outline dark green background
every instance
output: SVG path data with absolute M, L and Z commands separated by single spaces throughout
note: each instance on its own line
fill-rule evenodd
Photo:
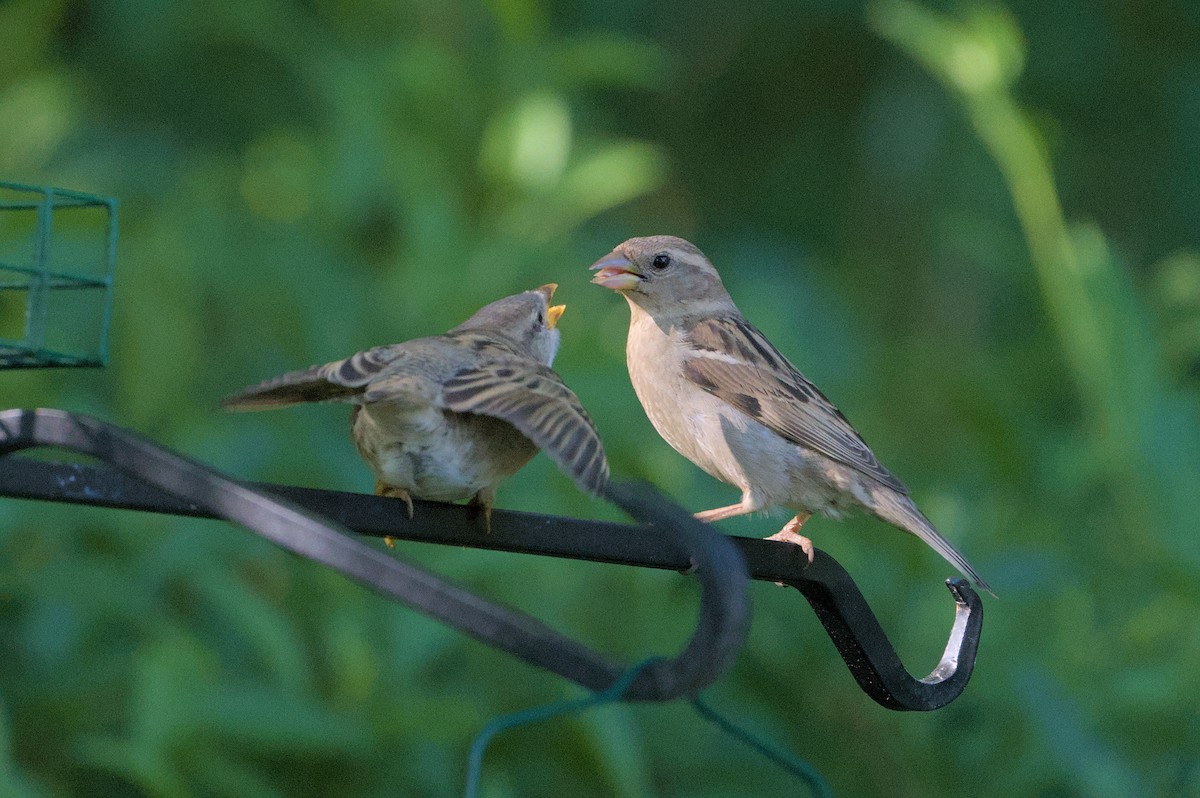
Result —
M 495 297 L 555 281 L 567 307 L 557 368 L 592 412 L 617 475 L 646 477 L 694 511 L 737 498 L 660 442 L 637 405 L 624 369 L 625 302 L 588 282 L 587 265 L 629 236 L 671 232 L 693 240 L 713 258 L 742 310 L 843 409 L 927 512 L 994 585 L 975 679 L 960 700 L 935 714 L 891 714 L 859 692 L 805 603 L 792 591 L 755 583 L 753 632 L 733 671 L 708 692 L 712 702 L 814 763 L 842 796 L 1200 796 L 1200 490 L 1200 424 L 1200 6 L 1186 0 L 930 5 L 902 1 L 805 3 L 549 3 L 536 0 L 188 3 L 0 1 L 0 180 L 51 184 L 120 197 L 122 214 L 111 366 L 105 370 L 2 373 L 4 406 L 52 406 L 95 413 L 242 477 L 368 491 L 372 480 L 345 436 L 345 408 L 311 407 L 232 417 L 216 411 L 218 398 L 262 378 L 379 344 L 443 331 Z M 225 524 L 7 501 L 0 504 L 0 794 L 26 796 L 460 795 L 469 741 L 494 715 L 580 693 Z M 485 795 L 741 796 L 786 794 L 800 785 L 698 719 L 685 705 L 610 707 L 502 735 L 485 760 Z M 632 660 L 674 650 L 695 618 L 695 585 L 677 575 L 497 554 L 401 546 L 398 552 Z M 933 667 L 950 623 L 949 567 L 927 548 L 878 522 L 815 520 L 807 531 L 854 574 L 914 672 Z M 598 518 L 617 518 L 539 458 L 500 489 L 499 506 Z M 783 523 L 780 517 L 732 520 L 721 528 L 762 537 Z

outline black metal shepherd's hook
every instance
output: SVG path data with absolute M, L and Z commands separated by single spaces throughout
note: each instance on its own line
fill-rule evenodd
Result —
M 38 446 L 61 447 L 98 458 L 124 472 L 125 485 L 109 493 L 109 501 L 120 506 L 125 497 L 154 486 L 159 501 L 168 498 L 184 504 L 189 514 L 217 517 L 237 523 L 290 551 L 326 565 L 501 650 L 597 691 L 615 682 L 628 668 L 522 613 L 489 601 L 350 537 L 343 529 L 286 499 L 237 482 L 135 434 L 89 417 L 53 409 L 0 411 L 0 455 Z M 620 485 L 610 490 L 610 497 L 627 511 L 656 521 L 659 543 L 695 561 L 702 590 L 700 619 L 683 652 L 657 661 L 642 669 L 623 697 L 627 699 L 664 700 L 694 695 L 717 679 L 732 663 L 746 636 L 749 616 L 744 563 L 736 548 L 664 499 Z M 74 474 L 62 475 L 59 491 L 69 484 L 95 499 L 92 489 L 80 483 Z M 35 464 L 33 460 L 18 463 L 17 474 Z M 9 490 L 9 495 L 23 495 L 21 490 Z
M 955 618 L 943 658 L 929 676 L 918 680 L 908 673 L 853 580 L 833 558 L 818 550 L 810 567 L 795 546 L 774 541 L 720 536 L 653 491 L 614 483 L 606 496 L 659 534 L 652 534 L 644 527 L 496 510 L 490 535 L 481 535 L 464 507 L 420 501 L 413 520 L 396 511 L 395 499 L 277 485 L 238 483 L 133 434 L 90 418 L 53 410 L 0 412 L 0 455 L 32 446 L 60 446 L 103 459 L 112 468 L 0 458 L 0 495 L 233 520 L 251 528 L 284 547 L 336 569 L 499 648 L 595 690 L 614 682 L 623 667 L 521 613 L 495 605 L 348 537 L 312 513 L 361 534 L 674 570 L 694 570 L 702 585 L 700 619 L 683 653 L 649 667 L 633 684 L 625 697 L 657 701 L 697 693 L 727 669 L 745 637 L 748 619 L 744 576 L 790 585 L 804 594 L 862 689 L 882 706 L 898 710 L 931 710 L 947 705 L 963 692 L 973 670 L 982 623 L 981 600 L 963 579 L 947 580 L 955 602 Z

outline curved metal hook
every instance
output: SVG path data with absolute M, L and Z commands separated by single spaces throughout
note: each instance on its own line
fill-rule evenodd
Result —
M 269 495 L 168 450 L 140 436 L 90 417 L 49 409 L 0 411 L 0 455 L 40 446 L 62 447 L 104 460 L 132 477 L 130 492 L 147 494 L 137 481 L 156 487 L 160 502 L 164 491 L 190 514 L 217 517 L 238 523 L 287 550 L 321 563 L 495 647 L 596 691 L 614 683 L 627 668 L 525 614 L 486 600 L 349 537 L 344 529 L 287 500 Z M 700 619 L 685 649 L 674 657 L 647 665 L 623 696 L 628 699 L 661 701 L 695 694 L 713 682 L 731 665 L 747 634 L 749 613 L 745 564 L 735 546 L 650 489 L 612 484 L 605 495 L 635 517 L 654 523 L 673 556 L 695 563 L 702 588 Z
M 894 710 L 931 710 L 947 705 L 963 692 L 973 672 L 983 620 L 981 599 L 963 580 L 947 581 L 955 601 L 955 617 L 941 661 L 929 675 L 919 680 L 908 673 L 853 580 L 832 557 L 818 549 L 811 567 L 794 545 L 767 540 L 733 537 L 727 540 L 741 550 L 751 578 L 790 585 L 804 594 L 861 688 L 881 705 Z M 396 511 L 395 500 L 361 494 L 278 485 L 256 485 L 260 489 L 285 498 L 361 534 L 409 540 L 673 570 L 688 570 L 693 562 L 679 545 L 664 545 L 661 536 L 648 535 L 644 527 L 499 510 L 493 513 L 491 534 L 482 538 L 463 507 L 431 502 L 417 502 L 418 512 L 412 521 Z M 164 493 L 110 468 L 38 462 L 7 463 L 0 457 L 0 494 L 196 516 L 216 516 L 204 508 Z M 700 568 L 701 579 L 716 579 L 725 567 L 719 564 Z M 636 516 L 654 511 L 658 499 L 642 500 L 645 506 L 627 508 Z M 616 487 L 610 498 L 622 503 L 621 487 Z M 705 592 L 702 604 L 721 591 Z
M 955 601 L 955 618 L 942 658 L 930 674 L 922 679 L 912 677 L 902 663 L 874 614 L 848 573 L 834 558 L 818 549 L 811 567 L 794 545 L 783 549 L 774 541 L 744 540 L 742 548 L 754 578 L 780 582 L 800 591 L 808 601 L 863 691 L 880 704 L 894 710 L 935 710 L 951 702 L 963 692 L 972 674 L 982 629 L 983 609 L 981 599 L 965 579 L 952 578 L 945 581 Z

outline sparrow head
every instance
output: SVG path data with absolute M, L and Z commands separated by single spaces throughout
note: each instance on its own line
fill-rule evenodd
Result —
M 591 282 L 621 293 L 632 303 L 654 316 L 703 314 L 728 311 L 734 306 L 715 268 L 698 248 L 682 238 L 662 235 L 628 239 L 589 268 L 597 272 Z
M 555 326 L 565 309 L 565 305 L 550 306 L 550 301 L 558 285 L 551 283 L 532 290 L 500 299 L 486 305 L 454 330 L 480 329 L 498 333 L 516 344 L 521 352 L 548 366 L 552 364 L 559 345 L 559 332 Z

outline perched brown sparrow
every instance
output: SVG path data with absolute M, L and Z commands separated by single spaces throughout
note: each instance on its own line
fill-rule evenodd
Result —
M 702 521 L 715 521 L 779 505 L 797 513 L 774 538 L 800 544 L 812 562 L 812 543 L 798 532 L 815 511 L 837 518 L 858 508 L 921 538 L 982 589 L 991 590 L 967 561 L 916 508 L 905 485 L 879 463 L 870 449 L 837 408 L 810 382 L 738 311 L 709 260 L 691 243 L 672 236 L 655 236 L 627 240 L 591 267 L 598 272 L 591 282 L 623 293 L 632 311 L 626 357 L 632 384 L 654 428 L 674 448 L 712 476 L 743 491 L 739 504 L 696 513 Z
M 596 494 L 608 479 L 608 467 L 603 446 L 590 419 L 574 394 L 550 367 L 559 344 L 557 322 L 566 306 L 548 306 L 556 285 L 549 285 L 492 302 L 445 334 L 369 349 L 343 360 L 285 374 L 248 389 L 221 402 L 229 410 L 257 410 L 308 402 L 338 401 L 354 405 L 351 414 L 352 434 L 359 453 L 376 474 L 375 493 L 402 498 L 412 518 L 412 497 L 441 501 L 468 499 L 483 512 L 485 526 L 490 526 L 491 508 L 498 484 L 524 466 L 541 449 L 583 489 Z

